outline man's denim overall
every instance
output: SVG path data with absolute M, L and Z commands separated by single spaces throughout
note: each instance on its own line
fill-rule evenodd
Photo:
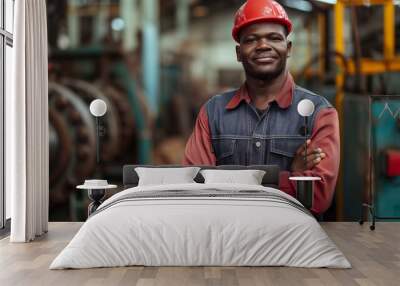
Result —
M 243 101 L 234 109 L 228 110 L 225 107 L 235 95 L 236 91 L 228 92 L 224 94 L 215 96 L 208 101 L 206 106 L 210 128 L 212 145 L 217 161 L 217 165 L 264 165 L 268 164 L 279 165 L 282 170 L 289 170 L 295 154 L 296 150 L 305 142 L 303 134 L 304 118 L 298 114 L 297 107 L 298 103 L 303 99 L 309 99 L 315 104 L 315 112 L 308 120 L 308 134 L 311 134 L 315 118 L 319 111 L 324 108 L 332 108 L 331 104 L 324 98 L 300 87 L 296 86 L 293 95 L 292 103 L 287 109 L 281 109 L 275 101 L 270 106 L 268 110 L 264 114 L 260 116 L 254 106 Z

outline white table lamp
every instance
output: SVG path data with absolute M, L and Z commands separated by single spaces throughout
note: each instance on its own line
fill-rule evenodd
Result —
M 304 117 L 304 128 L 305 148 L 305 154 L 304 161 L 305 167 L 307 164 L 307 145 L 308 125 L 308 117 L 312 115 L 313 114 L 315 110 L 315 106 L 312 101 L 307 99 L 302 99 L 298 104 L 297 109 L 299 114 Z
M 303 204 L 306 209 L 311 209 L 313 205 L 313 196 L 314 198 L 313 186 L 314 182 L 322 179 L 318 177 L 290 177 L 289 179 L 296 182 L 296 198 Z M 304 118 L 304 130 L 305 148 L 305 152 L 304 161 L 305 169 L 307 169 L 307 148 L 308 124 L 308 117 L 312 115 L 315 111 L 315 107 L 312 101 L 307 99 L 303 99 L 298 103 L 297 109 L 298 113 Z
M 97 164 L 101 163 L 100 162 L 100 136 L 99 121 L 99 117 L 100 117 L 104 116 L 107 110 L 107 106 L 105 102 L 100 99 L 96 99 L 91 102 L 89 109 L 90 109 L 90 113 L 96 118 L 96 156 Z

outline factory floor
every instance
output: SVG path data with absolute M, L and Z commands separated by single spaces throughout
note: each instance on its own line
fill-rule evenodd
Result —
M 188 285 L 225 285 L 229 286 L 298 285 L 399 285 L 400 261 L 400 223 L 387 223 L 379 222 L 375 231 L 370 231 L 367 224 L 361 226 L 356 223 L 331 222 L 321 224 L 331 238 L 344 253 L 354 267 L 348 270 L 336 269 L 311 269 L 280 267 L 131 267 L 76 270 L 48 270 L 49 265 L 58 253 L 63 249 L 83 223 L 49 223 L 49 233 L 29 244 L 9 244 L 9 238 L 0 239 L 0 285 L 4 286 L 31 285 L 29 286 L 42 285 L 72 286 L 79 285 L 133 285 L 142 286 L 165 285 L 169 286 Z

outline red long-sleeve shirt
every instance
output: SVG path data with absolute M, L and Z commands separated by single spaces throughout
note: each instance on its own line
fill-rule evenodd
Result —
M 289 180 L 289 176 L 316 176 L 321 177 L 321 181 L 315 182 L 314 189 L 314 202 L 312 211 L 317 214 L 325 212 L 331 204 L 337 179 L 340 159 L 340 140 L 338 114 L 334 108 L 324 108 L 316 116 L 311 137 L 311 143 L 310 150 L 317 148 L 321 148 L 326 156 L 319 164 L 310 170 L 302 172 L 289 172 L 289 170 L 280 172 L 279 189 L 295 197 L 295 182 Z M 207 112 L 204 105 L 200 111 L 195 124 L 194 130 L 186 145 L 185 154 L 183 164 L 188 165 L 216 165 L 216 157 L 212 151 L 211 136 Z M 276 95 L 275 100 L 279 106 L 283 108 L 291 105 L 292 100 L 294 83 L 291 76 L 289 75 L 282 88 L 280 93 Z M 245 83 L 238 91 L 226 107 L 227 109 L 234 108 L 243 100 L 250 104 L 252 98 L 248 95 Z

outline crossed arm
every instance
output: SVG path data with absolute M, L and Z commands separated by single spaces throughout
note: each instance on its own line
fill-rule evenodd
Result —
M 295 183 L 289 180 L 289 176 L 316 176 L 321 177 L 321 181 L 315 182 L 314 193 L 314 204 L 312 210 L 315 214 L 320 214 L 326 211 L 329 207 L 333 197 L 339 169 L 340 157 L 340 141 L 338 115 L 334 108 L 320 110 L 316 117 L 312 134 L 308 142 L 307 167 L 304 163 L 304 145 L 299 147 L 292 163 L 291 170 L 280 172 L 279 189 L 293 196 L 296 194 Z M 204 105 L 200 111 L 192 134 L 187 142 L 183 164 L 188 165 L 216 165 L 216 159 L 212 149 L 210 133 L 207 114 Z

